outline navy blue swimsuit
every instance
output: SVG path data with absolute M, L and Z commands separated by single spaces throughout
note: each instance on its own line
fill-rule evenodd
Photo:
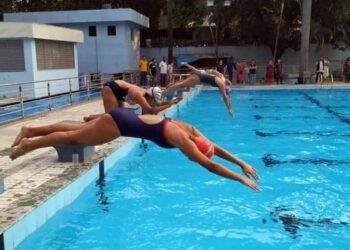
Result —
M 164 148 L 175 148 L 168 143 L 164 137 L 164 129 L 167 122 L 171 120 L 170 118 L 165 118 L 160 122 L 156 124 L 147 124 L 142 121 L 132 110 L 122 108 L 118 108 L 109 112 L 117 126 L 122 136 L 131 137 L 141 138 L 149 140 Z
M 214 87 L 217 87 L 217 82 L 216 84 L 215 77 L 217 77 L 206 73 L 196 73 L 199 78 L 200 82 L 208 84 Z
M 125 101 L 125 97 L 128 93 L 128 89 L 121 88 L 120 86 L 113 81 L 109 81 L 104 84 L 104 86 L 108 86 L 110 88 L 117 99 L 119 101 Z

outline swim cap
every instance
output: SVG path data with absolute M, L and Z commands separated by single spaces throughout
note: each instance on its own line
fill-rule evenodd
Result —
M 161 102 L 162 96 L 162 92 L 160 88 L 158 87 L 153 87 L 149 88 L 146 90 L 147 94 L 148 94 L 155 99 L 156 102 Z
M 196 145 L 199 151 L 209 158 L 209 159 L 213 156 L 215 152 L 214 147 L 207 139 L 201 136 L 199 136 L 194 138 L 194 142 Z

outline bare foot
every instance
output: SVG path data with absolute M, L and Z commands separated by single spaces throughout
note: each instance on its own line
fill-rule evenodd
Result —
M 28 125 L 24 125 L 21 129 L 21 130 L 15 139 L 12 145 L 11 146 L 11 147 L 15 147 L 24 137 L 28 137 L 29 126 Z
M 29 151 L 28 146 L 30 142 L 31 141 L 27 138 L 22 138 L 18 144 L 18 145 L 12 148 L 12 151 L 10 157 L 13 160 L 23 155 Z

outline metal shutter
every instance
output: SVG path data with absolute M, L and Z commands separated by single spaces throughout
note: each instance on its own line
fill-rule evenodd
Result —
M 36 39 L 36 46 L 37 64 L 38 70 L 61 69 L 69 69 L 74 68 L 75 64 L 74 57 L 74 44 L 69 42 L 42 40 Z
M 25 63 L 24 56 L 23 41 L 21 40 L 0 40 L 0 72 L 21 72 L 25 71 Z

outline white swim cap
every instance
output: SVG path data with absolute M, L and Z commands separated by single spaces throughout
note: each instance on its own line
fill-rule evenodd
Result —
M 156 102 L 161 102 L 162 96 L 162 92 L 160 88 L 158 87 L 153 87 L 149 88 L 146 90 L 147 94 L 148 94 L 155 99 Z

